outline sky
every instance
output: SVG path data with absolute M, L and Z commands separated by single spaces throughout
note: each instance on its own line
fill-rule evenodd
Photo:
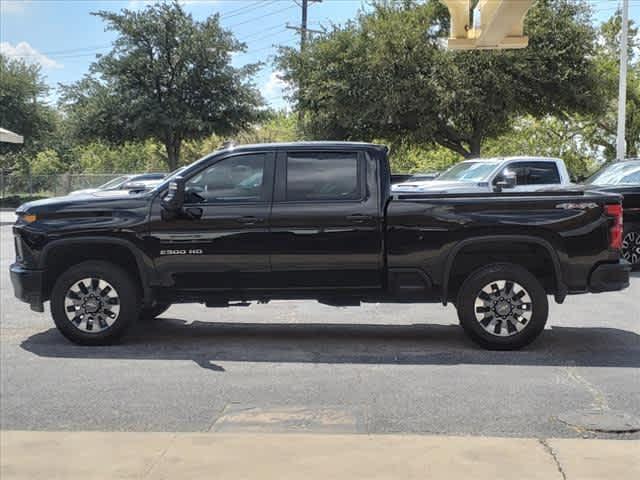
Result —
M 107 53 L 115 36 L 114 32 L 106 32 L 102 21 L 89 13 L 100 10 L 140 9 L 153 2 L 148 0 L 0 0 L 0 51 L 9 56 L 40 64 L 47 81 L 52 88 L 49 99 L 53 101 L 56 97 L 56 88 L 59 83 L 68 84 L 81 79 L 98 53 Z M 238 39 L 247 44 L 247 52 L 233 56 L 233 61 L 236 66 L 260 61 L 266 63 L 254 80 L 270 107 L 286 108 L 284 86 L 272 64 L 277 45 L 297 46 L 299 39 L 297 32 L 286 27 L 299 25 L 301 16 L 300 0 L 180 0 L 186 10 L 197 19 L 203 19 L 214 13 L 220 13 L 222 25 L 232 31 Z M 358 11 L 367 7 L 367 0 L 325 0 L 309 4 L 309 29 L 319 29 L 344 22 L 355 17 Z M 602 22 L 615 12 L 621 0 L 588 0 L 593 6 L 596 22 Z M 640 0 L 630 0 L 630 18 L 640 22 Z

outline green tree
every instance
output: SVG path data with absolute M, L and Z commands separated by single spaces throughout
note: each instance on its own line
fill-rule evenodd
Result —
M 250 80 L 258 67 L 257 63 L 237 69 L 231 65 L 231 53 L 245 50 L 245 45 L 234 38 L 231 32 L 222 28 L 217 14 L 197 22 L 176 2 L 170 3 L 159 2 L 140 11 L 123 10 L 119 13 L 100 11 L 94 14 L 106 21 L 107 29 L 118 33 L 112 51 L 94 62 L 89 76 L 77 83 L 63 89 L 62 105 L 79 136 L 85 138 L 100 138 L 113 142 L 132 140 L 154 139 L 164 145 L 169 169 L 174 169 L 179 164 L 181 147 L 185 140 L 203 138 L 215 133 L 219 135 L 230 135 L 246 128 L 260 116 L 261 97 Z
M 166 156 L 161 145 L 152 140 L 133 142 L 126 142 L 120 145 L 115 145 L 100 141 L 96 141 L 74 147 L 72 153 L 77 170 L 86 173 L 130 173 L 154 171 L 166 171 Z
M 405 141 L 390 145 L 390 161 L 392 173 L 419 173 L 438 172 L 443 170 L 463 159 L 463 157 L 449 149 L 441 146 L 429 147 L 424 147 L 411 144 Z M 385 143 L 383 140 L 376 143 Z
M 295 114 L 284 112 L 272 112 L 266 119 L 252 126 L 251 128 L 241 132 L 234 136 L 233 140 L 242 144 L 283 142 L 292 142 L 303 138 L 297 128 L 297 119 Z
M 489 139 L 483 144 L 483 151 L 486 156 L 504 156 L 523 155 L 557 157 L 563 159 L 574 179 L 583 179 L 596 168 L 594 159 L 598 153 L 585 142 L 582 126 L 571 119 L 567 120 L 549 116 L 538 119 L 531 116 L 515 119 L 512 130 L 495 138 Z
M 604 94 L 603 104 L 606 107 L 600 114 L 577 119 L 582 125 L 586 140 L 593 145 L 601 148 L 604 157 L 608 160 L 614 160 L 616 155 L 617 119 L 620 44 L 619 39 L 622 23 L 621 14 L 618 12 L 600 26 L 597 52 L 595 60 L 600 80 L 600 87 Z M 640 46 L 640 33 L 634 22 L 630 20 L 629 33 L 629 61 L 627 81 L 626 125 L 626 149 L 628 157 L 637 157 L 640 153 L 640 61 L 635 53 Z
M 66 166 L 61 159 L 58 153 L 52 149 L 46 149 L 37 153 L 30 164 L 30 174 L 38 176 L 45 176 L 57 174 L 64 172 L 66 170 Z
M 286 142 L 300 140 L 301 137 L 297 129 L 297 121 L 296 116 L 290 113 L 282 112 L 271 112 L 261 121 L 241 131 L 235 135 L 223 137 L 214 134 L 203 139 L 196 140 L 185 142 L 183 159 L 182 163 L 186 164 L 194 161 L 204 156 L 221 147 L 227 141 L 232 141 L 239 144 L 266 143 L 277 142 Z
M 28 170 L 28 159 L 33 155 L 49 140 L 55 129 L 55 115 L 52 109 L 45 103 L 44 98 L 47 94 L 48 90 L 39 66 L 28 64 L 20 60 L 12 60 L 0 53 L 0 127 L 16 132 L 24 137 L 24 144 L 10 144 L 0 143 L 0 168 L 7 169 L 18 168 L 22 170 Z
M 448 12 L 438 0 L 429 0 L 421 4 L 409 1 L 376 3 L 372 12 L 360 14 L 357 19 L 309 42 L 304 52 L 286 48 L 281 49 L 277 62 L 288 82 L 299 87 L 291 93 L 298 107 L 303 112 L 306 134 L 322 137 L 349 139 L 387 138 L 391 141 L 405 140 L 418 145 L 438 144 L 466 157 L 479 156 L 483 140 L 508 132 L 513 118 L 526 113 L 539 117 L 550 114 L 562 117 L 571 112 L 589 113 L 597 111 L 601 105 L 596 72 L 593 62 L 595 34 L 587 4 L 581 0 L 539 0 L 527 15 L 525 29 L 530 38 L 529 47 L 523 50 L 481 51 L 450 51 L 443 48 L 442 41 L 448 30 Z

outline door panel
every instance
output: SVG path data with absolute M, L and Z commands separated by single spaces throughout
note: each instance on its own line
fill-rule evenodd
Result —
M 149 239 L 157 270 L 166 284 L 181 289 L 249 289 L 262 288 L 269 285 L 269 219 L 273 185 L 274 154 L 270 153 L 238 155 L 218 160 L 187 180 L 186 189 L 190 201 L 184 208 L 198 218 L 181 217 L 167 221 L 161 218 L 160 197 L 154 203 Z
M 376 164 L 362 154 L 333 152 L 289 152 L 280 153 L 277 163 L 277 187 L 271 216 L 273 285 L 279 288 L 313 288 L 376 289 L 382 285 L 382 222 L 380 217 L 377 188 L 367 189 L 366 184 L 375 186 L 377 181 Z M 357 180 L 349 181 L 357 172 Z

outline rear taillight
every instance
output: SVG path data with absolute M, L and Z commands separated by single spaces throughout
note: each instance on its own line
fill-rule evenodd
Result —
M 611 217 L 612 221 L 609 231 L 609 247 L 618 250 L 622 247 L 623 231 L 623 210 L 621 204 L 616 204 L 614 205 L 605 205 L 605 212 L 607 216 Z

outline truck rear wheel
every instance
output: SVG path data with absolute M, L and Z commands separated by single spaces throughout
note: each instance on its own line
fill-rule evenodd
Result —
M 86 261 L 70 268 L 59 277 L 54 286 L 51 295 L 51 311 L 56 326 L 64 336 L 76 344 L 85 345 L 103 345 L 115 343 L 138 317 L 140 311 L 138 289 L 128 273 L 118 266 L 102 261 Z
M 460 322 L 466 333 L 477 343 L 485 348 L 493 350 L 511 350 L 520 348 L 529 344 L 543 331 L 548 315 L 548 300 L 543 286 L 529 271 L 517 265 L 505 263 L 489 265 L 473 272 L 466 280 L 459 291 L 456 305 Z

